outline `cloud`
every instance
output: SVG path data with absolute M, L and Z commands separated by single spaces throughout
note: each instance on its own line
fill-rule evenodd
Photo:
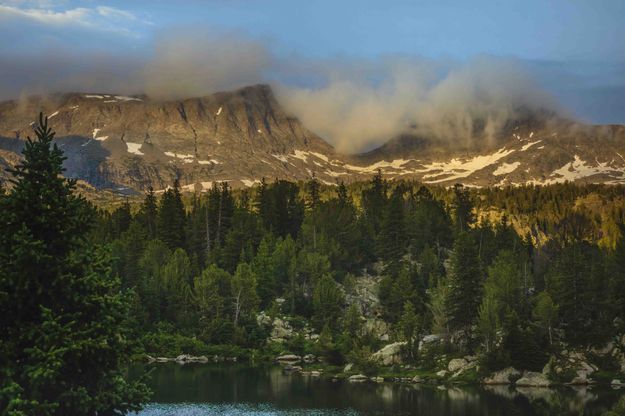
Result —
M 171 30 L 157 35 L 153 57 L 145 64 L 144 77 L 145 92 L 152 97 L 164 99 L 183 98 L 203 95 L 218 91 L 233 89 L 262 81 L 264 72 L 270 65 L 271 58 L 269 52 L 263 43 L 248 39 L 237 33 L 229 32 L 212 32 L 195 28 Z
M 393 136 L 408 132 L 457 143 L 466 144 L 493 140 L 508 121 L 541 111 L 561 111 L 557 101 L 538 84 L 523 61 L 507 58 L 479 57 L 464 61 L 398 56 L 383 56 L 373 60 L 344 57 L 330 59 L 313 59 L 274 53 L 270 42 L 253 39 L 240 32 L 227 32 L 186 27 L 160 31 L 149 46 L 138 52 L 130 48 L 74 49 L 62 43 L 21 53 L 13 51 L 8 43 L 1 50 L 9 51 L 0 69 L 0 98 L 12 98 L 21 94 L 72 91 L 133 94 L 144 93 L 156 99 L 175 99 L 199 96 L 266 81 L 274 87 L 278 100 L 286 110 L 301 119 L 304 125 L 346 153 L 362 152 L 383 143 Z M 132 20 L 136 17 L 123 11 L 93 8 L 86 10 L 75 9 L 53 15 L 59 25 L 71 16 L 88 23 L 95 13 L 108 19 Z M 43 19 L 47 12 L 26 12 L 30 19 Z
M 79 7 L 62 10 L 56 10 L 50 6 L 44 6 L 48 3 L 39 3 L 30 7 L 23 4 L 15 5 L 0 5 L 0 21 L 17 25 L 21 23 L 34 24 L 52 29 L 67 28 L 79 28 L 96 31 L 110 32 L 127 36 L 137 36 L 136 32 L 123 24 L 140 21 L 135 15 L 127 11 L 111 7 L 101 6 L 93 8 Z
M 431 138 L 461 142 L 465 145 L 478 141 L 492 141 L 509 120 L 525 117 L 532 111 L 561 111 L 555 99 L 537 85 L 524 69 L 521 61 L 490 57 L 479 57 L 463 63 L 386 56 L 381 62 L 359 62 L 360 71 L 374 76 L 354 77 L 345 63 L 318 87 L 295 87 L 281 84 L 277 89 L 280 101 L 308 127 L 332 142 L 339 151 L 350 153 L 369 149 L 397 135 L 409 132 Z

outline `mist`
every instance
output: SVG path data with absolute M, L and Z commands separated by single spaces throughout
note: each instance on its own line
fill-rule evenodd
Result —
M 408 132 L 440 140 L 463 142 L 464 146 L 475 141 L 493 141 L 508 121 L 524 117 L 533 112 L 564 112 L 557 100 L 539 86 L 523 68 L 522 61 L 490 57 L 478 57 L 465 62 L 449 62 L 421 59 L 409 59 L 398 57 L 386 57 L 380 62 L 361 62 L 361 69 L 369 65 L 376 77 L 354 77 L 348 66 L 339 65 L 340 71 L 332 71 L 325 83 L 317 87 L 297 87 L 280 84 L 276 89 L 280 101 L 310 128 L 322 136 L 329 138 L 339 151 L 349 153 L 370 149 L 397 135 Z
M 494 140 L 505 123 L 533 111 L 563 112 L 561 106 L 531 75 L 520 59 L 482 56 L 460 61 L 391 55 L 372 59 L 346 57 L 315 59 L 275 52 L 270 41 L 260 41 L 240 32 L 220 32 L 194 28 L 162 31 L 155 36 L 154 44 L 139 51 L 115 51 L 71 50 L 59 46 L 36 53 L 10 56 L 0 70 L 0 98 L 6 99 L 24 95 L 74 91 L 101 93 L 145 94 L 158 100 L 181 99 L 229 90 L 257 83 L 269 83 L 285 110 L 302 121 L 305 126 L 334 145 L 340 153 L 358 153 L 382 144 L 392 137 L 409 131 L 435 139 L 465 144 Z

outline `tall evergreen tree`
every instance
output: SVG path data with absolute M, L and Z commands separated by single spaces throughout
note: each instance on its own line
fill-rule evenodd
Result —
M 456 184 L 454 187 L 454 197 L 453 208 L 455 219 L 456 228 L 461 232 L 468 231 L 470 227 L 475 221 L 475 217 L 473 211 L 473 205 L 468 191 L 460 184 Z
M 277 285 L 274 264 L 272 260 L 272 254 L 274 250 L 274 240 L 271 234 L 267 234 L 261 242 L 252 263 L 253 270 L 257 277 L 258 283 L 258 292 L 260 300 L 260 306 L 264 308 L 268 307 L 276 295 L 276 289 Z
M 240 263 L 232 279 L 232 294 L 234 325 L 236 326 L 241 318 L 245 318 L 250 316 L 252 312 L 256 311 L 259 304 L 259 299 L 256 291 L 257 287 L 257 281 L 256 276 L 248 263 Z
M 394 189 L 385 209 L 381 220 L 380 231 L 377 242 L 377 252 L 380 257 L 385 260 L 398 260 L 403 255 L 405 244 L 404 201 L 404 196 L 405 190 L 401 184 Z
M 329 274 L 326 274 L 316 281 L 313 293 L 313 311 L 314 309 L 313 321 L 316 327 L 320 329 L 327 325 L 331 328 L 337 329 L 339 321 L 341 315 L 342 305 L 344 301 L 342 293 L 334 280 Z
M 567 341 L 576 344 L 582 344 L 601 335 L 605 338 L 605 332 L 597 333 L 598 328 L 606 324 L 604 320 L 596 319 L 598 314 L 604 308 L 601 302 L 610 299 L 600 299 L 593 295 L 593 280 L 600 277 L 600 272 L 597 268 L 599 259 L 598 251 L 585 242 L 577 242 L 566 245 L 551 264 L 547 276 L 547 289 L 553 300 L 558 305 L 561 320 Z
M 481 300 L 483 278 L 477 250 L 476 251 L 475 242 L 470 234 L 466 232 L 461 232 L 456 239 L 451 257 L 451 266 L 450 273 L 448 277 L 449 293 L 445 303 L 448 310 L 450 329 L 463 329 L 468 330 L 475 321 Z
M 308 207 L 311 213 L 312 220 L 313 242 L 313 249 L 317 251 L 317 230 L 318 210 L 320 202 L 320 185 L 318 181 L 314 175 L 313 177 L 308 183 Z
M 382 224 L 384 210 L 387 202 L 388 184 L 383 178 L 380 169 L 372 179 L 369 184 L 369 187 L 362 192 L 362 204 L 365 218 L 374 235 L 377 235 L 380 231 Z
M 150 186 L 145 196 L 142 204 L 140 209 L 138 219 L 143 224 L 147 231 L 150 239 L 156 238 L 157 234 L 157 226 L 158 204 L 157 199 L 154 193 L 152 186 Z
M 28 138 L 23 151 L 24 159 L 12 172 L 14 188 L 0 198 L 0 327 L 3 335 L 0 344 L 0 413 L 15 415 L 74 415 L 119 414 L 138 409 L 147 396 L 147 390 L 142 384 L 127 382 L 123 376 L 132 345 L 124 328 L 129 306 L 128 299 L 119 289 L 119 281 L 111 276 L 108 255 L 103 251 L 88 245 L 85 238 L 93 223 L 93 210 L 83 198 L 74 195 L 75 182 L 62 178 L 64 157 L 61 150 L 53 143 L 54 134 L 48 126 L 47 119 L 40 115 L 35 141 Z
M 166 243 L 170 249 L 183 248 L 185 245 L 185 225 L 186 217 L 185 210 L 179 188 L 179 183 L 177 178 L 174 183 L 174 187 L 166 190 L 161 199 L 158 214 L 157 228 L 159 239 Z

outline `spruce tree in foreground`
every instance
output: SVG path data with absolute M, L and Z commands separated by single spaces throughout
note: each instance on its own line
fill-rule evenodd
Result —
M 93 209 L 84 199 L 73 194 L 75 183 L 62 177 L 63 153 L 52 142 L 54 135 L 41 114 L 34 141 L 29 138 L 23 151 L 24 161 L 12 171 L 14 188 L 0 198 L 0 332 L 0 415 L 103 415 L 122 414 L 138 409 L 148 396 L 147 388 L 139 382 L 128 382 L 122 377 L 131 346 L 124 329 L 130 299 L 120 292 L 119 281 L 110 276 L 109 258 L 106 253 L 88 245 L 85 238 L 93 223 Z

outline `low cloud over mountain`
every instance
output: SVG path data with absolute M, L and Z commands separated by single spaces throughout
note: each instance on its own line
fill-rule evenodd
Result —
M 146 94 L 152 98 L 167 100 L 202 96 L 258 83 L 270 83 L 285 110 L 303 121 L 306 126 L 345 153 L 357 153 L 375 148 L 392 137 L 406 133 L 466 145 L 484 141 L 491 143 L 506 123 L 539 113 L 568 113 L 550 91 L 594 115 L 588 103 L 601 104 L 602 100 L 576 100 L 566 85 L 581 85 L 577 76 L 559 77 L 568 84 L 558 86 L 556 81 L 564 69 L 514 58 L 482 56 L 461 60 L 424 58 L 396 54 L 364 59 L 356 57 L 311 58 L 303 53 L 287 53 L 271 39 L 260 39 L 242 31 L 209 30 L 197 26 L 163 29 L 147 39 L 131 28 L 151 25 L 148 19 L 120 10 L 96 7 L 55 13 L 1 6 L 0 21 L 7 23 L 1 30 L 0 52 L 6 55 L 0 73 L 0 99 L 37 94 L 75 91 L 120 94 Z M 28 41 L 27 30 L 34 27 L 64 35 L 45 42 Z M 25 47 L 17 50 L 11 46 L 11 39 L 19 34 Z M 81 38 L 87 31 L 92 41 L 82 45 Z M 72 39 L 71 47 L 58 39 Z M 101 42 L 93 42 L 93 36 L 102 38 Z M 544 89 L 545 79 L 552 88 Z

